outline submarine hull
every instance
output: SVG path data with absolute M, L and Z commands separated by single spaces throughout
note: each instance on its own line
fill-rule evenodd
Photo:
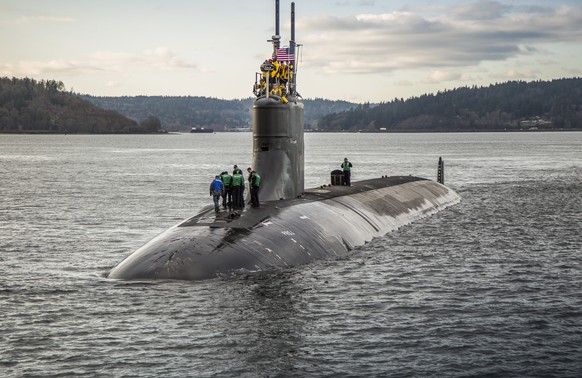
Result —
M 340 186 L 306 190 L 301 198 L 266 202 L 259 207 L 246 210 L 239 218 L 229 219 L 224 212 L 216 214 L 210 205 L 198 214 L 167 230 L 129 256 L 110 272 L 109 277 L 115 279 L 168 279 L 199 280 L 220 277 L 227 277 L 238 273 L 285 268 L 305 264 L 317 259 L 334 258 L 402 226 L 437 212 L 460 201 L 460 197 L 452 190 L 433 181 L 407 176 L 396 176 L 356 182 L 350 187 Z
M 279 0 L 275 1 L 276 32 L 269 41 L 273 44 L 273 54 L 260 65 L 261 72 L 255 75 L 254 93 L 257 97 L 253 105 L 253 153 L 252 168 L 260 177 L 260 206 L 244 210 L 241 214 L 215 213 L 213 206 L 208 206 L 198 214 L 167 230 L 129 256 L 110 272 L 109 277 L 115 279 L 172 279 L 195 280 L 229 276 L 238 272 L 259 271 L 284 268 L 308 263 L 314 260 L 339 256 L 395 229 L 457 203 L 461 199 L 455 192 L 436 182 L 409 176 L 386 177 L 353 183 L 349 186 L 335 186 L 316 189 L 304 190 L 304 107 L 297 89 L 297 69 L 295 33 L 295 7 L 291 5 L 291 38 L 288 48 L 280 46 L 279 23 Z

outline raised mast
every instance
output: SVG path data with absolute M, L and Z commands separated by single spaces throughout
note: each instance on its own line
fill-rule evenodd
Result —
M 279 0 L 276 0 L 275 20 L 275 36 L 280 36 L 280 5 Z M 277 47 L 279 47 L 279 43 L 277 41 Z
M 275 59 L 277 54 L 277 51 L 280 47 L 280 9 L 279 0 L 275 0 L 275 33 L 269 41 L 273 43 L 273 59 Z
M 293 57 L 293 66 L 295 69 L 296 65 L 296 57 L 295 52 L 296 48 L 295 35 L 295 2 L 291 2 L 291 29 L 290 48 L 289 46 L 290 53 Z M 295 92 L 296 76 L 297 75 L 293 75 L 290 81 L 290 86 L 293 93 Z

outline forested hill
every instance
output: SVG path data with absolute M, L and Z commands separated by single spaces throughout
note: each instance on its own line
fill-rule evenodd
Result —
M 65 91 L 64 85 L 61 81 L 47 80 L 38 81 L 28 78 L 21 79 L 0 77 L 0 132 L 16 133 L 20 132 L 37 133 L 117 133 L 154 132 L 159 129 L 159 121 L 152 119 L 146 120 L 140 124 L 114 111 L 101 109 L 91 103 Z
M 205 97 L 183 96 L 139 96 L 101 97 L 86 95 L 80 96 L 101 108 L 115 110 L 133 119 L 143 119 L 149 116 L 157 116 L 161 121 L 163 128 L 169 131 L 188 131 L 193 127 L 203 127 L 212 128 L 218 131 L 226 131 L 238 128 L 249 128 L 251 124 L 252 106 L 255 98 L 250 98 L 238 100 L 228 100 Z M 304 99 L 306 127 L 309 128 L 317 124 L 318 119 L 326 114 L 344 111 L 355 107 L 355 104 L 344 101 L 336 101 L 320 99 Z
M 464 87 L 408 99 L 395 99 L 389 102 L 358 105 L 344 101 L 317 99 L 304 99 L 306 127 L 326 131 L 392 131 L 403 132 L 436 131 L 559 130 L 582 130 L 582 77 L 549 81 L 524 82 L 516 81 L 482 87 Z M 186 131 L 195 126 L 211 127 L 220 132 L 250 127 L 253 99 L 229 100 L 201 97 L 142 96 L 132 97 L 99 97 L 73 94 L 65 91 L 63 83 L 52 80 L 36 81 L 32 79 L 0 78 L 0 132 L 106 133 L 157 132 L 162 128 L 169 131 Z
M 483 87 L 465 87 L 421 96 L 406 100 L 398 99 L 377 105 L 363 104 L 351 110 L 325 116 L 319 121 L 318 129 L 326 131 L 391 131 L 405 132 L 428 131 L 477 131 L 520 130 L 582 130 L 582 77 L 549 81 L 539 81 L 531 82 L 515 81 Z

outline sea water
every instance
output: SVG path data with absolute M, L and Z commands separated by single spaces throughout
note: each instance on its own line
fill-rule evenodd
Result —
M 305 134 L 306 188 L 330 183 L 329 171 L 338 169 L 345 156 L 353 163 L 353 181 L 389 175 L 414 175 L 435 179 L 438 157 L 444 158 L 446 184 L 462 195 L 462 203 L 375 240 L 340 259 L 320 261 L 286 270 L 196 282 L 170 281 L 114 281 L 104 276 L 117 263 L 159 233 L 211 203 L 208 186 L 215 175 L 237 164 L 244 169 L 252 162 L 252 137 L 250 133 L 127 135 L 0 135 L 0 377 L 102 376 L 179 377 L 391 377 L 414 376 L 580 377 L 582 368 L 582 133 L 318 134 Z

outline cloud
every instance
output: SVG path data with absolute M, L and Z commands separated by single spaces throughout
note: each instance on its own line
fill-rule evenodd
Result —
M 363 6 L 374 6 L 376 5 L 376 1 L 374 0 L 360 0 L 358 4 L 358 5 Z
M 116 81 L 108 81 L 106 84 L 107 87 L 112 88 L 118 88 L 122 86 L 122 84 L 120 82 Z
M 544 44 L 568 42 L 578 46 L 582 45 L 582 6 L 561 6 L 547 10 L 542 14 L 538 13 L 539 9 L 510 7 L 495 1 L 481 0 L 464 7 L 444 9 L 438 14 L 424 15 L 417 10 L 412 10 L 378 14 L 370 13 L 348 17 L 320 16 L 300 20 L 298 26 L 301 31 L 301 41 L 305 45 L 303 65 L 316 68 L 325 74 L 380 73 L 389 73 L 396 70 L 428 68 L 436 72 L 445 68 L 475 67 L 486 61 L 504 61 L 515 57 L 545 54 Z M 435 74 L 431 80 L 439 80 L 439 75 Z
M 512 6 L 504 5 L 496 1 L 488 0 L 479 0 L 473 3 L 455 8 L 453 8 L 451 13 L 457 18 L 469 20 L 489 20 L 501 18 L 507 12 L 512 9 Z
M 185 69 L 197 69 L 196 64 L 187 61 L 179 57 L 176 53 L 165 47 L 159 47 L 137 53 L 119 52 L 99 52 L 79 59 L 38 61 L 23 61 L 16 63 L 0 64 L 0 76 L 36 76 L 54 74 L 79 75 L 93 73 L 146 71 L 173 71 Z
M 438 83 L 446 81 L 452 81 L 461 79 L 461 73 L 457 72 L 449 72 L 437 70 L 430 73 L 430 74 L 427 79 L 426 82 L 431 83 Z
M 17 19 L 17 23 L 36 23 L 40 22 L 61 23 L 70 23 L 75 21 L 75 19 L 71 17 L 63 16 L 29 16 L 25 17 L 21 17 Z
M 501 75 L 497 75 L 496 77 L 500 76 L 505 78 L 509 80 L 524 79 L 534 79 L 539 78 L 540 74 L 541 73 L 537 70 L 520 71 L 511 69 Z

